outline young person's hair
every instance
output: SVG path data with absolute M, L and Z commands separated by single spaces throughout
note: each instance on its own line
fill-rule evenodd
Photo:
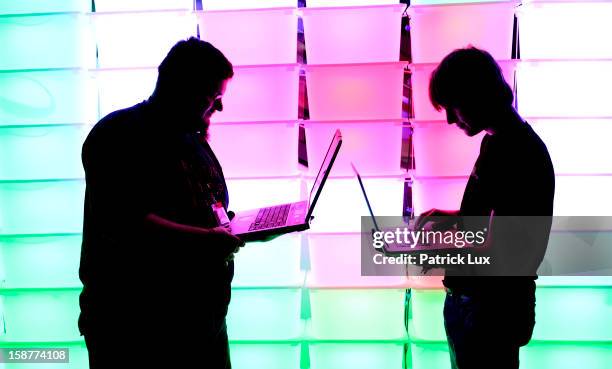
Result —
M 446 56 L 432 73 L 429 85 L 429 94 L 432 105 L 439 111 L 445 108 L 481 105 L 499 107 L 511 105 L 514 98 L 512 89 L 505 80 L 501 69 L 493 57 L 486 51 L 473 47 L 469 47 L 455 50 Z

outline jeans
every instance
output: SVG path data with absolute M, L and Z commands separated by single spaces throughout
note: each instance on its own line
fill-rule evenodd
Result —
M 517 369 L 519 365 L 519 348 L 527 344 L 531 338 L 535 322 L 535 286 L 514 291 L 498 292 L 491 294 L 475 294 L 447 293 L 444 308 L 444 320 L 446 333 L 448 341 L 452 369 L 490 368 L 507 369 Z

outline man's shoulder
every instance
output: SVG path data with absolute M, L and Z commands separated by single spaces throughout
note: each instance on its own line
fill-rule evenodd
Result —
M 106 133 L 123 132 L 128 133 L 129 131 L 137 129 L 144 121 L 144 115 L 146 108 L 146 102 L 142 102 L 133 106 L 112 112 L 107 115 L 97 122 L 93 128 L 91 133 Z

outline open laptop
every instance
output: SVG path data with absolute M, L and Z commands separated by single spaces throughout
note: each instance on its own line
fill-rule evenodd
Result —
M 302 231 L 310 228 L 310 221 L 314 208 L 340 149 L 342 142 L 342 136 L 340 131 L 336 130 L 312 187 L 308 200 L 292 203 L 273 206 L 264 208 L 249 210 L 237 213 L 230 223 L 231 232 L 244 241 L 250 241 L 259 240 L 269 236 L 297 231 Z

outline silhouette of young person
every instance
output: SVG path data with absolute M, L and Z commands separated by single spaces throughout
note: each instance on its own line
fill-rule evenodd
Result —
M 99 121 L 91 131 L 83 145 L 82 158 L 86 179 L 83 240 L 79 275 L 84 286 L 80 299 L 79 328 L 88 348 L 90 368 L 142 368 L 158 366 L 169 368 L 231 368 L 225 319 L 230 298 L 230 286 L 233 276 L 233 255 L 243 243 L 223 227 L 219 227 L 212 208 L 218 201 L 227 209 L 229 198 L 221 166 L 207 142 L 208 127 L 212 113 L 222 110 L 222 98 L 228 82 L 233 77 L 233 67 L 223 54 L 209 43 L 193 38 L 175 44 L 160 65 L 156 87 L 150 98 L 134 106 L 111 113 Z
M 456 216 L 478 216 L 489 220 L 489 224 L 503 224 L 489 230 L 488 240 L 493 240 L 491 248 L 497 257 L 494 268 L 473 270 L 448 266 L 443 283 L 447 292 L 444 308 L 444 319 L 452 367 L 461 369 L 476 368 L 519 368 L 519 348 L 530 341 L 535 322 L 535 287 L 536 271 L 543 258 L 551 228 L 555 182 L 553 166 L 545 145 L 528 123 L 521 118 L 513 106 L 513 92 L 504 79 L 501 69 L 488 52 L 472 47 L 456 50 L 447 55 L 432 73 L 429 88 L 431 102 L 438 111 L 445 109 L 448 123 L 455 125 L 470 137 L 485 131 L 478 157 L 464 192 L 459 211 L 433 209 L 424 213 L 417 221 L 416 227 L 421 228 L 432 216 L 448 217 L 434 225 L 439 230 L 450 229 Z

